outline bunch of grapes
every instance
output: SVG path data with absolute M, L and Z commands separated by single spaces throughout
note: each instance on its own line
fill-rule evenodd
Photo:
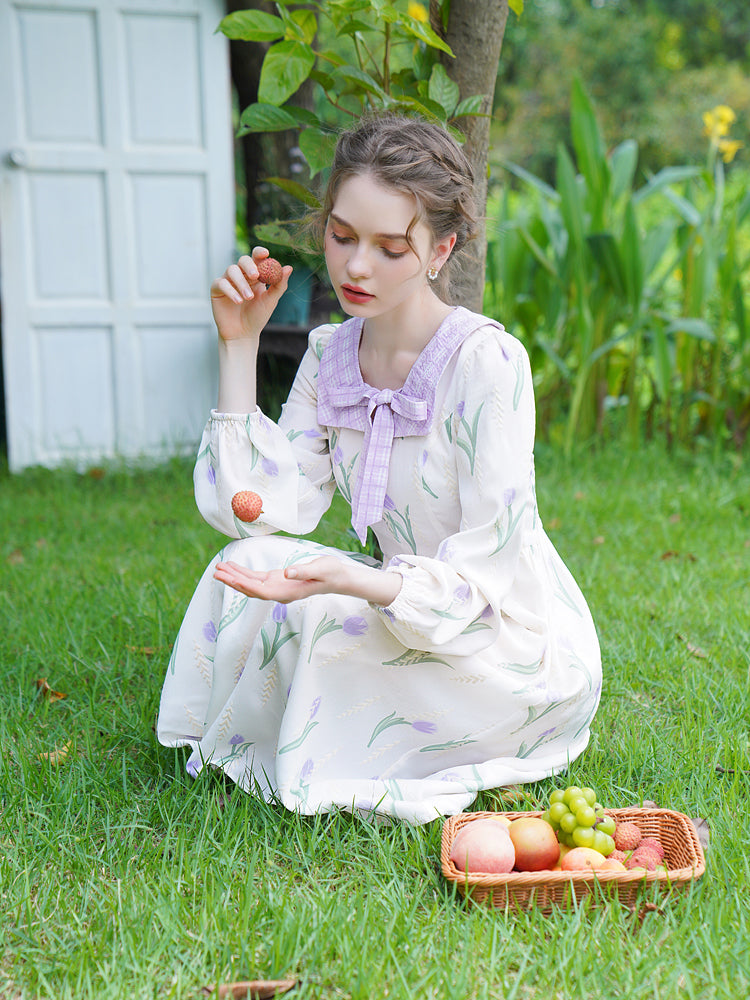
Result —
M 543 817 L 555 829 L 559 842 L 569 847 L 590 847 L 607 857 L 615 848 L 613 837 L 616 825 L 614 818 L 605 814 L 604 807 L 597 800 L 594 789 L 586 787 L 570 786 L 564 789 L 557 789 L 550 794 L 550 804 Z

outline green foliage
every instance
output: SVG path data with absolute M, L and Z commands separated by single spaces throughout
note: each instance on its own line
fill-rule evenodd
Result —
M 595 5 L 588 0 L 527 0 L 522 19 L 512 22 L 505 34 L 496 93 L 492 148 L 500 159 L 511 158 L 549 181 L 555 176 L 557 144 L 570 138 L 568 94 L 574 77 L 578 75 L 597 104 L 604 132 L 614 146 L 631 137 L 638 141 L 642 166 L 654 172 L 674 162 L 701 163 L 704 151 L 694 124 L 702 112 L 721 102 L 732 106 L 744 122 L 750 121 L 750 76 L 748 72 L 750 7 L 744 0 L 721 4 L 704 0 L 635 0 L 626 3 L 609 0 Z
M 637 445 L 646 427 L 660 426 L 667 440 L 688 442 L 697 434 L 743 437 L 750 422 L 750 351 L 742 288 L 748 272 L 748 222 L 750 198 L 743 190 L 727 197 L 720 143 L 731 144 L 724 136 L 712 137 L 706 166 L 666 167 L 636 188 L 637 145 L 629 139 L 607 152 L 592 103 L 579 81 L 574 82 L 571 103 L 571 132 L 575 161 L 564 144 L 558 146 L 555 188 L 509 161 L 505 169 L 521 180 L 528 195 L 517 199 L 507 184 L 498 200 L 496 231 L 489 233 L 487 311 L 503 319 L 529 346 L 536 375 L 542 430 L 548 434 L 565 411 L 564 444 L 569 454 L 575 442 L 603 431 L 609 409 L 625 407 L 630 443 Z
M 219 27 L 228 38 L 253 43 L 270 42 L 261 69 L 258 101 L 242 111 L 238 135 L 299 129 L 299 146 L 312 178 L 326 170 L 331 161 L 337 133 L 344 122 L 354 120 L 369 110 L 388 110 L 425 116 L 453 128 L 462 117 L 481 114 L 482 95 L 460 99 L 459 89 L 440 61 L 440 53 L 452 56 L 450 48 L 430 26 L 427 11 L 423 4 L 381 0 L 313 0 L 305 5 L 283 0 L 275 4 L 277 15 L 251 9 L 226 15 Z M 307 80 L 314 82 L 318 100 L 316 112 L 295 105 L 292 98 Z M 285 190 L 309 205 L 317 201 L 311 190 L 272 178 L 273 183 L 286 185 Z M 273 232 L 273 243 L 294 246 L 294 235 L 279 230 L 278 224 Z

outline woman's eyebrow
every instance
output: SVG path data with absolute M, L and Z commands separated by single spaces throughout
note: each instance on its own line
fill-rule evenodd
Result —
M 397 240 L 407 240 L 407 236 L 402 233 L 395 234 L 383 233 L 375 233 L 375 237 L 380 239 Z M 331 220 L 344 227 L 354 231 L 354 227 L 341 217 L 332 212 L 328 214 Z

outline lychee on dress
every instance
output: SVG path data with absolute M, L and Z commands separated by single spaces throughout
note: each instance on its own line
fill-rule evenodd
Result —
M 202 516 L 231 540 L 206 569 L 188 608 L 168 665 L 158 720 L 158 738 L 165 746 L 192 746 L 186 767 L 193 776 L 207 766 L 220 768 L 242 788 L 306 814 L 334 809 L 381 813 L 419 824 L 466 809 L 482 789 L 539 779 L 563 769 L 585 749 L 602 687 L 599 643 L 586 601 L 542 527 L 535 499 L 533 452 L 535 414 L 529 362 L 523 346 L 496 323 L 460 307 L 453 310 L 420 355 L 401 390 L 377 390 L 363 383 L 357 356 L 363 320 L 357 318 L 311 331 L 309 346 L 277 425 L 258 410 L 250 414 L 210 413 L 195 466 L 195 494 Z M 287 605 L 249 598 L 212 579 L 216 561 L 231 560 L 256 569 L 271 569 L 332 552 L 342 559 L 363 558 L 298 538 L 314 530 L 337 488 L 354 507 L 353 524 L 362 538 L 370 521 L 384 555 L 383 569 L 403 576 L 401 591 L 388 608 L 340 594 L 317 595 Z M 230 500 L 237 491 L 250 489 L 262 496 L 263 514 L 254 524 L 235 519 Z M 366 463 L 367 488 L 358 480 L 361 462 Z

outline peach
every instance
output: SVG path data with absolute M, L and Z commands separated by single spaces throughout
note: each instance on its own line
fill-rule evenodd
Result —
M 505 825 L 491 818 L 467 821 L 459 830 L 453 842 L 449 858 L 460 872 L 507 873 L 512 870 L 515 859 L 513 844 Z
M 531 872 L 554 868 L 560 857 L 560 846 L 552 826 L 541 818 L 529 816 L 513 820 L 509 828 L 509 834 L 515 850 L 515 866 L 517 870 Z
M 592 870 L 600 869 L 605 861 L 605 857 L 599 852 L 591 848 L 581 847 L 576 847 L 567 853 L 562 860 L 561 865 L 562 870 L 569 871 Z
M 618 871 L 622 872 L 627 871 L 626 867 L 620 860 L 609 857 L 606 857 L 603 864 L 600 865 L 598 870 L 605 871 Z

